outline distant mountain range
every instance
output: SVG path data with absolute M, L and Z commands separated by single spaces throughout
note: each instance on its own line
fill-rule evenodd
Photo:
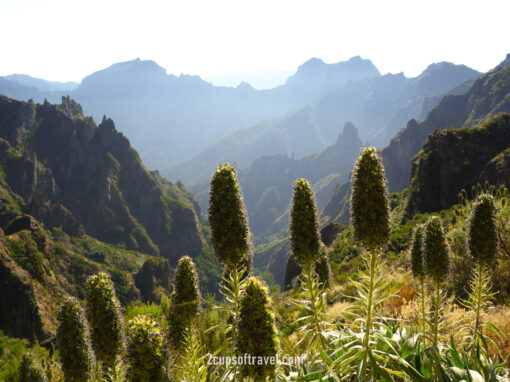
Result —
M 152 61 L 135 60 L 116 64 L 88 76 L 74 89 L 75 84 L 42 83 L 19 76 L 0 77 L 0 94 L 23 100 L 60 102 L 62 96 L 69 95 L 83 106 L 85 114 L 93 116 L 99 122 L 105 114 L 111 116 L 120 130 L 128 137 L 148 167 L 161 169 L 163 175 L 174 181 L 181 179 L 188 184 L 206 179 L 203 174 L 195 176 L 200 171 L 209 173 L 220 160 L 250 163 L 258 157 L 257 153 L 268 139 L 275 141 L 272 149 L 266 149 L 265 155 L 284 154 L 295 155 L 300 158 L 333 144 L 342 126 L 349 120 L 358 127 L 361 140 L 382 146 L 411 118 L 421 115 L 423 101 L 447 92 L 464 82 L 474 80 L 480 73 L 466 67 L 445 63 L 432 65 L 417 78 L 409 79 L 400 74 L 382 76 L 370 60 L 354 57 L 347 61 L 328 65 L 315 57 L 305 63 L 282 85 L 272 89 L 257 90 L 244 82 L 235 88 L 214 86 L 197 76 L 167 75 L 165 70 Z M 277 124 L 304 107 L 308 109 L 299 115 L 309 114 L 309 122 L 294 129 L 291 121 L 286 128 L 296 138 L 288 138 L 283 134 L 265 139 L 262 134 L 274 134 L 274 128 L 264 133 L 259 130 Z M 228 147 L 221 147 L 221 140 L 228 145 L 232 140 L 236 141 L 237 130 L 250 127 L 250 133 L 245 133 L 246 139 L 237 150 L 255 153 L 251 157 L 241 158 L 237 155 L 209 156 L 212 151 L 229 152 Z M 310 135 L 322 146 L 308 144 Z M 203 168 L 204 156 L 209 165 L 208 169 Z M 298 123 L 302 124 L 301 118 L 294 118 Z M 227 136 L 235 131 L 233 139 Z
M 428 211 L 432 209 L 447 208 L 460 190 L 456 187 L 446 187 L 446 183 L 455 181 L 455 176 L 450 174 L 450 179 L 437 171 L 434 176 L 439 183 L 434 186 L 430 186 L 431 182 L 422 182 L 423 186 L 418 187 L 418 180 L 428 167 L 417 159 L 413 163 L 413 158 L 425 155 L 419 151 L 426 147 L 432 147 L 433 143 L 428 143 L 429 136 L 436 130 L 443 130 L 449 127 L 458 128 L 482 125 L 493 117 L 503 112 L 510 113 L 510 54 L 506 59 L 494 69 L 476 80 L 464 94 L 455 95 L 451 94 L 444 97 L 438 105 L 430 111 L 425 119 L 419 122 L 414 119 L 409 120 L 406 128 L 401 130 L 381 152 L 381 156 L 384 164 L 390 192 L 397 192 L 409 187 L 412 174 L 416 179 L 413 193 L 417 195 L 411 197 L 412 207 L 409 207 L 412 212 Z M 336 186 L 329 201 L 325 205 L 321 213 L 321 221 L 325 224 L 332 221 L 347 224 L 349 220 L 349 210 L 348 205 L 350 188 L 347 183 Z M 456 142 L 464 136 L 456 133 L 435 136 L 434 141 L 441 142 L 443 151 L 456 150 L 458 155 L 451 156 L 440 160 L 459 161 L 468 155 L 461 150 L 470 150 L 466 138 L 463 143 Z M 448 202 L 443 201 L 444 195 L 430 208 L 420 202 L 419 189 L 426 184 L 429 192 L 445 194 Z M 492 149 L 490 145 L 480 149 L 488 153 L 489 158 L 482 157 L 484 161 L 488 161 L 504 148 L 510 146 L 510 142 L 505 135 L 500 135 L 498 139 L 503 139 L 503 142 L 494 142 L 496 149 Z M 463 176 L 471 181 L 479 176 L 473 172 L 468 176 Z M 446 142 L 447 137 L 452 138 L 451 147 Z M 496 174 L 491 178 L 487 175 L 485 179 L 498 179 Z M 463 188 L 468 183 L 459 182 Z M 468 158 L 467 166 L 473 160 Z M 477 160 L 482 160 L 480 154 Z M 446 163 L 443 168 L 449 168 Z M 441 189 L 445 187 L 452 190 Z
M 432 64 L 417 78 L 407 78 L 402 74 L 381 76 L 375 67 L 365 60 L 352 59 L 348 62 L 356 61 L 359 71 L 349 70 L 338 63 L 333 70 L 327 71 L 322 61 L 314 59 L 301 66 L 297 73 L 287 81 L 286 86 L 297 86 L 296 95 L 308 88 L 314 102 L 299 110 L 278 118 L 262 122 L 248 128 L 238 130 L 209 145 L 191 158 L 160 172 L 169 179 L 180 179 L 186 184 L 192 184 L 208 178 L 216 166 L 224 162 L 236 163 L 240 169 L 244 169 L 257 158 L 263 155 L 285 154 L 301 158 L 321 150 L 334 143 L 339 131 L 346 122 L 351 122 L 358 128 L 360 137 L 363 141 L 380 147 L 386 145 L 395 134 L 404 127 L 408 120 L 424 113 L 424 108 L 430 109 L 439 103 L 443 94 L 447 93 L 462 94 L 480 74 L 466 66 L 447 63 Z M 346 82 L 347 75 L 352 78 Z M 367 78 L 361 78 L 363 72 Z M 302 97 L 301 102 L 307 102 Z

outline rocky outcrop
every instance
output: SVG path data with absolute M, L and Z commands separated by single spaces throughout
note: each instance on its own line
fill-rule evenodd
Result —
M 0 330 L 4 332 L 7 336 L 26 338 L 36 341 L 42 341 L 48 338 L 49 335 L 44 330 L 35 295 L 34 288 L 30 274 L 19 266 L 10 256 L 5 243 L 4 233 L 0 228 L 0 313 Z
M 81 106 L 68 97 L 62 97 L 62 105 L 52 105 L 46 102 L 42 105 L 15 101 L 0 96 L 0 158 L 8 187 L 12 192 L 23 200 L 23 209 L 50 227 L 57 227 L 74 236 L 82 236 L 85 232 L 101 240 L 150 254 L 159 254 L 167 258 L 174 265 L 182 255 L 196 255 L 201 251 L 204 241 L 199 220 L 200 211 L 194 197 L 181 186 L 176 186 L 147 170 L 125 136 L 117 131 L 112 120 L 106 118 L 97 126 L 92 119 L 83 116 Z
M 154 302 L 159 303 L 163 295 L 168 295 L 170 292 L 170 288 L 172 276 L 172 271 L 167 260 L 159 258 L 151 258 L 145 262 L 140 270 L 136 274 L 134 278 L 136 287 L 140 290 L 142 301 L 147 302 Z
M 451 128 L 441 131 L 437 131 L 430 135 L 423 147 L 413 160 L 412 174 L 409 200 L 406 209 L 406 216 L 410 217 L 417 213 L 437 211 L 448 208 L 458 202 L 458 194 L 463 189 L 469 191 L 480 180 L 487 180 L 496 186 L 502 183 L 509 183 L 509 179 L 504 177 L 508 170 L 508 149 L 510 145 L 510 114 L 503 113 L 489 120 L 481 127 L 456 129 Z
M 406 128 L 398 133 L 391 141 L 388 147 L 382 150 L 381 154 L 385 168 L 390 192 L 400 191 L 409 185 L 412 159 L 418 152 L 429 135 L 435 130 L 440 130 L 450 127 L 459 128 L 464 126 L 471 127 L 478 125 L 501 112 L 510 112 L 510 99 L 507 95 L 510 91 L 510 66 L 498 66 L 497 68 L 476 80 L 466 94 L 446 96 L 437 107 L 432 110 L 424 121 L 418 122 L 414 120 L 409 121 Z
M 486 181 L 487 182 L 492 185 L 499 185 L 504 184 L 508 188 L 510 188 L 510 147 L 497 155 L 492 159 L 487 164 L 482 171 L 479 177 L 479 183 L 484 185 Z

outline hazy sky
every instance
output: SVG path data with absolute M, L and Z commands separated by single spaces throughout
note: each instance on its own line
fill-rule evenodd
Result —
M 311 57 L 318 57 L 329 63 L 345 60 L 355 55 L 371 59 L 382 73 L 403 71 L 408 76 L 418 75 L 429 63 L 440 61 L 462 63 L 484 72 L 501 61 L 510 50 L 509 26 L 510 0 L 467 1 L 463 0 L 393 1 L 259 0 L 250 1 L 238 0 L 137 0 L 0 0 L 0 75 L 23 73 L 52 80 L 78 81 L 88 74 L 117 62 L 139 58 L 153 60 L 174 74 L 186 73 L 210 77 L 231 73 L 274 70 L 291 71 Z

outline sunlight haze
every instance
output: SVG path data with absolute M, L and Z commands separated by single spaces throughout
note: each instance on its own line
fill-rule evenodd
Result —
M 502 60 L 509 50 L 507 16 L 510 10 L 509 1 L 427 1 L 265 1 L 220 0 L 216 1 L 125 1 L 1 0 L 0 5 L 0 33 L 3 37 L 0 65 L 0 75 L 21 73 L 56 81 L 79 81 L 85 76 L 118 62 L 137 58 L 154 60 L 170 74 L 192 74 L 207 78 L 221 77 L 226 74 L 271 71 L 292 73 L 309 58 L 318 57 L 328 63 L 338 62 L 357 55 L 370 59 L 383 74 L 403 72 L 408 76 L 416 76 L 432 62 L 447 61 L 467 65 L 480 71 L 486 71 Z

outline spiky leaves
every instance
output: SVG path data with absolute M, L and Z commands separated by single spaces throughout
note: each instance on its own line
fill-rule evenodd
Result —
M 319 256 L 320 246 L 320 238 L 318 230 L 318 224 L 317 211 L 313 193 L 310 183 L 305 179 L 300 178 L 295 182 L 290 215 L 290 231 L 292 252 L 294 257 L 300 266 L 304 269 L 310 269 L 317 260 Z
M 424 262 L 426 274 L 433 279 L 434 283 L 437 285 L 443 282 L 446 278 L 448 271 L 449 262 L 448 257 L 448 247 L 440 218 L 436 216 L 432 216 L 426 221 L 424 229 L 423 246 Z
M 121 306 L 117 298 L 114 286 L 108 274 L 102 272 L 88 278 L 86 284 L 86 314 L 90 328 L 92 343 L 97 359 L 103 362 L 104 367 L 113 367 L 116 359 L 124 350 L 125 346 L 124 327 L 124 323 L 122 315 Z
M 165 359 L 163 345 L 163 340 L 160 329 L 156 322 L 148 316 L 138 316 L 128 322 L 127 326 L 128 332 L 128 340 L 127 355 L 129 363 L 128 377 L 128 381 L 135 382 L 155 382 L 166 381 L 165 364 Z
M 273 314 L 270 308 L 271 301 L 269 297 L 267 288 L 255 277 L 251 277 L 248 281 L 243 295 L 240 302 L 240 311 L 238 349 L 240 356 L 246 354 L 252 357 L 256 357 L 256 364 L 243 364 L 241 367 L 241 372 L 244 377 L 251 377 L 258 381 L 265 381 L 267 377 L 271 381 L 275 379 L 276 357 L 278 345 L 278 338 Z
M 425 273 L 424 269 L 423 246 L 423 225 L 419 225 L 415 227 L 413 234 L 411 249 L 411 269 L 415 278 L 420 279 L 424 277 Z
M 95 358 L 91 345 L 89 328 L 85 318 L 84 312 L 76 298 L 70 297 L 66 297 L 58 314 L 59 326 L 57 332 L 57 343 L 60 354 L 63 369 L 66 381 L 75 382 L 82 382 L 94 380 Z
M 498 236 L 496 222 L 496 208 L 494 202 L 494 198 L 488 194 L 483 194 L 478 196 L 472 210 L 469 225 L 468 245 L 470 253 L 476 262 L 485 266 L 490 265 L 496 257 L 498 252 Z
M 353 226 L 356 240 L 361 243 L 370 251 L 385 247 L 389 239 L 390 233 L 388 191 L 387 193 L 385 174 L 381 159 L 378 155 L 375 148 L 371 147 L 362 149 L 361 154 L 355 165 L 351 180 L 352 187 L 351 200 L 351 222 Z
M 19 375 L 18 382 L 46 382 L 47 380 L 46 375 L 41 367 L 37 362 L 34 356 L 30 353 L 24 353 L 20 364 L 18 369 Z
M 240 187 L 238 183 L 234 166 L 230 164 L 223 164 L 218 167 L 211 180 L 209 207 L 209 221 L 211 229 L 213 246 L 218 259 L 228 267 L 236 267 L 247 255 L 251 250 L 251 235 L 249 229 L 247 215 Z
M 171 302 L 169 316 L 169 331 L 170 339 L 174 349 L 178 349 L 182 348 L 184 341 L 186 332 L 190 329 L 198 314 L 200 300 L 198 276 L 195 265 L 190 257 L 184 256 L 179 260 L 175 278 L 174 289 L 171 298 Z

